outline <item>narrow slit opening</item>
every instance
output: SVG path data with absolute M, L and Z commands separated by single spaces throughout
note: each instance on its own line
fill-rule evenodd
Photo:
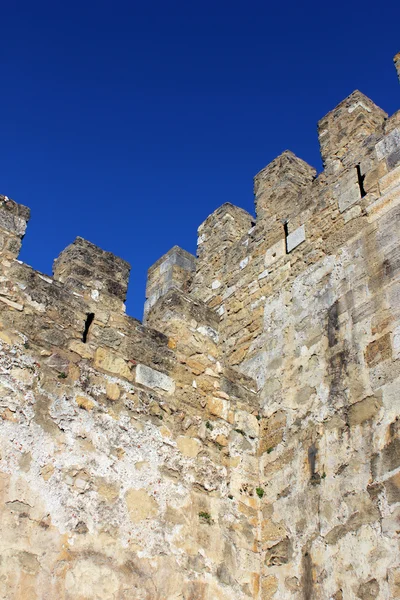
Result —
M 358 184 L 359 186 L 361 198 L 365 197 L 366 196 L 366 192 L 364 187 L 365 173 L 364 176 L 361 172 L 361 168 L 359 163 L 356 167 L 357 173 Z
M 87 338 L 91 324 L 92 324 L 95 315 L 93 314 L 95 313 L 88 313 L 85 321 L 85 325 L 82 337 L 82 342 L 85 343 L 87 342 Z
M 285 236 L 285 246 L 286 254 L 288 254 L 288 252 L 287 239 L 289 234 L 288 227 L 288 220 L 284 220 L 286 221 L 283 221 L 283 224 Z

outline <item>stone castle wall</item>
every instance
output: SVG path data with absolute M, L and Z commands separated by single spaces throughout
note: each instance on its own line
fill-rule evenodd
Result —
M 59 255 L 51 279 L 17 260 L 30 210 L 0 196 L 1 277 L 0 282 L 0 600 L 116 600 L 379 599 L 400 598 L 400 245 L 400 112 L 390 117 L 357 90 L 318 123 L 324 170 L 317 176 L 315 170 L 290 152 L 283 153 L 255 177 L 256 217 L 228 203 L 220 207 L 199 227 L 198 258 L 175 246 L 149 270 L 144 324 L 124 313 L 129 264 L 79 237 Z

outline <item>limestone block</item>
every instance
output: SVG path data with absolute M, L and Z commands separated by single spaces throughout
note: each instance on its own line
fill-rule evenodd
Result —
M 348 421 L 350 426 L 358 425 L 366 421 L 374 418 L 378 413 L 382 404 L 380 400 L 373 396 L 371 396 L 350 406 L 348 413 Z
M 116 383 L 112 383 L 110 382 L 106 384 L 106 394 L 109 399 L 115 401 L 119 399 L 120 395 L 120 391 L 119 387 Z
M 261 421 L 260 436 L 260 454 L 266 451 L 269 452 L 279 444 L 283 439 L 286 423 L 286 415 L 284 411 L 281 410 L 276 412 L 269 417 L 263 418 Z
M 268 268 L 285 255 L 286 251 L 284 238 L 283 238 L 277 242 L 266 251 L 264 259 L 264 264 L 266 268 Z
M 338 202 L 339 211 L 343 212 L 361 199 L 360 189 L 358 183 L 357 172 L 355 168 L 353 168 L 342 175 L 339 181 L 334 188 L 334 195 Z
M 400 148 L 400 128 L 396 128 L 386 136 L 379 142 L 375 146 L 378 159 L 379 160 L 386 158 L 391 154 L 396 151 Z
M 385 481 L 386 495 L 389 504 L 394 504 L 400 502 L 400 473 L 397 473 Z
M 186 457 L 190 458 L 194 458 L 198 455 L 202 448 L 202 444 L 199 440 L 185 436 L 179 436 L 177 439 L 177 445 L 181 453 Z
M 379 181 L 379 186 L 382 193 L 384 194 L 393 189 L 400 186 L 400 165 L 382 177 Z
M 95 404 L 94 403 L 91 399 L 84 396 L 77 396 L 76 401 L 77 405 L 85 410 L 90 411 L 94 408 Z
M 255 416 L 245 411 L 237 411 L 235 414 L 235 427 L 243 431 L 250 437 L 258 437 L 259 433 L 259 422 Z
M 229 401 L 219 398 L 214 397 L 208 399 L 207 406 L 211 414 L 221 418 L 227 421 L 229 411 L 230 403 Z
M 262 578 L 261 584 L 261 588 L 262 596 L 263 600 L 269 600 L 273 599 L 278 588 L 278 582 L 277 578 L 273 575 L 269 575 Z
M 136 382 L 148 387 L 155 389 L 157 388 L 165 391 L 169 393 L 173 393 L 175 389 L 175 383 L 173 379 L 167 375 L 149 367 L 138 363 L 136 370 Z
M 371 463 L 372 472 L 374 477 L 381 477 L 387 473 L 400 467 L 400 440 L 396 438 L 386 444 L 381 451 L 373 456 Z
M 17 235 L 21 237 L 24 235 L 26 228 L 26 222 L 24 219 L 4 210 L 0 210 L 0 227 Z
M 158 504 L 154 498 L 148 494 L 148 492 L 142 488 L 140 489 L 130 489 L 126 492 L 125 499 L 130 517 L 133 523 L 138 523 L 146 519 L 151 519 L 157 516 L 158 512 Z
M 81 356 L 82 358 L 89 359 L 93 358 L 94 352 L 94 350 L 87 344 L 79 340 L 71 340 L 68 345 L 68 347 L 71 351 L 75 352 Z
M 391 337 L 389 332 L 376 340 L 370 343 L 367 347 L 365 353 L 365 358 L 368 365 L 371 366 L 375 365 L 391 357 L 392 350 L 391 349 Z
M 268 567 L 275 566 L 280 566 L 284 564 L 288 563 L 292 556 L 293 551 L 291 541 L 287 538 L 276 544 L 267 550 L 265 558 L 265 563 Z
M 133 380 L 133 376 L 131 371 L 126 361 L 115 353 L 105 348 L 99 347 L 96 351 L 94 360 L 95 366 L 99 368 L 125 378 L 129 380 Z
M 287 248 L 287 252 L 289 253 L 303 242 L 305 241 L 306 237 L 305 230 L 305 226 L 304 227 L 304 224 L 288 235 L 286 240 Z

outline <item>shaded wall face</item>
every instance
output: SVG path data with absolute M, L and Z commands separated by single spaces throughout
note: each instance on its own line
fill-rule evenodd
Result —
M 400 572 L 396 533 L 398 514 L 396 485 L 400 464 L 397 458 L 400 375 L 398 340 L 400 306 L 398 233 L 400 192 L 400 168 L 398 115 L 393 115 L 377 133 L 350 146 L 347 154 L 341 147 L 335 159 L 335 170 L 324 172 L 306 186 L 301 181 L 297 193 L 291 188 L 292 197 L 297 199 L 287 220 L 287 232 L 278 219 L 263 217 L 235 243 L 223 246 L 224 262 L 216 280 L 199 264 L 205 301 L 220 315 L 219 334 L 224 359 L 235 369 L 255 379 L 259 392 L 260 411 L 259 484 L 264 493 L 260 501 L 260 522 L 261 598 L 296 598 L 397 597 Z M 211 220 L 201 228 L 205 240 L 211 236 Z M 290 161 L 276 160 L 273 172 Z
M 304 597 L 313 598 L 344 597 L 396 598 L 400 559 L 397 542 L 398 499 L 397 484 L 400 462 L 397 455 L 400 378 L 398 343 L 400 290 L 397 229 L 392 225 L 399 222 L 400 210 L 398 206 L 389 211 L 336 253 L 323 259 L 300 275 L 285 289 L 275 293 L 266 304 L 264 318 L 267 340 L 263 349 L 265 364 L 274 365 L 274 370 L 265 368 L 265 383 L 261 391 L 261 401 L 268 416 L 262 422 L 260 457 L 261 482 L 265 490 L 263 511 L 265 518 L 262 525 L 263 576 L 278 589 L 278 598 Z

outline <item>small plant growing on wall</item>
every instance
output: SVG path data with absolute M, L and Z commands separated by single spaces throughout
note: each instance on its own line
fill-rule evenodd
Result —
M 264 495 L 265 492 L 264 492 L 263 488 L 259 487 L 257 487 L 256 490 L 257 496 L 261 499 Z
M 204 511 L 200 511 L 202 512 L 199 512 L 199 517 L 201 521 L 207 523 L 207 524 L 211 524 L 212 522 L 211 516 L 208 512 Z

